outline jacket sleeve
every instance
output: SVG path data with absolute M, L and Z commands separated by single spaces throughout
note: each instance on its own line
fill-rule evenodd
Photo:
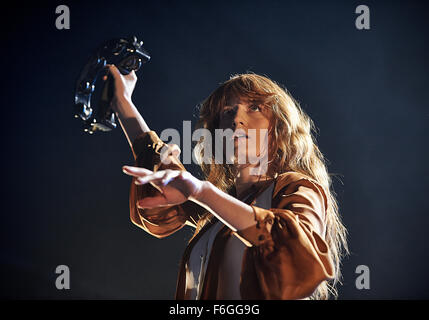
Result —
M 150 209 L 138 209 L 137 202 L 145 197 L 155 196 L 159 191 L 150 184 L 142 185 L 136 185 L 134 177 L 131 183 L 129 200 L 131 221 L 136 225 L 157 238 L 163 238 L 179 230 L 186 224 L 195 227 L 197 221 L 202 212 L 202 208 L 193 202 L 187 201 L 181 205 L 177 205 Z M 150 131 L 141 134 L 135 139 L 132 146 L 132 150 L 135 158 L 135 166 L 142 167 L 154 171 L 169 169 L 176 170 L 185 170 L 184 166 L 177 158 L 172 155 L 168 156 L 168 161 L 161 161 L 161 154 L 162 148 L 166 145 L 157 135 L 154 131 Z
M 321 282 L 334 277 L 334 268 L 328 246 L 324 239 L 327 202 L 326 194 L 321 186 L 309 179 L 299 179 L 280 190 L 275 199 L 276 207 L 268 210 L 253 206 L 256 224 L 243 230 L 233 233 L 244 242 L 248 247 L 244 255 L 242 274 L 241 292 L 244 299 L 300 299 L 310 296 Z M 271 231 L 266 227 L 271 224 Z

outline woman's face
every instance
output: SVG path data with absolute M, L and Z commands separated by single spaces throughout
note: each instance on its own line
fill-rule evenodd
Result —
M 231 129 L 234 133 L 232 137 L 234 148 L 234 163 L 239 164 L 254 164 L 264 156 L 268 156 L 268 134 L 272 117 L 272 113 L 268 107 L 242 99 L 237 98 L 227 104 L 223 109 L 220 116 L 220 129 Z

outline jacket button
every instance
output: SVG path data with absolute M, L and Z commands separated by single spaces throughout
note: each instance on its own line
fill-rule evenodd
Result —
M 259 241 L 263 241 L 265 238 L 265 236 L 263 235 L 259 235 L 258 239 Z

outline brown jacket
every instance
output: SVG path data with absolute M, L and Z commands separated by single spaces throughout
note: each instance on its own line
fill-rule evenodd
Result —
M 202 288 L 202 299 L 216 300 L 219 265 L 224 247 L 229 237 L 234 235 L 241 239 L 247 246 L 243 257 L 240 287 L 240 291 L 242 299 L 300 299 L 310 296 L 321 282 L 333 278 L 334 269 L 328 246 L 325 240 L 327 198 L 323 189 L 315 180 L 296 172 L 285 172 L 276 178 L 273 194 L 272 209 L 268 210 L 253 206 L 255 214 L 255 225 L 235 233 L 226 226 L 219 231 L 214 242 Z M 158 191 L 150 185 L 138 186 L 132 180 L 130 192 L 130 216 L 133 223 L 157 238 L 163 238 L 177 231 L 185 225 L 196 227 L 196 223 L 204 213 L 204 209 L 193 202 L 188 201 L 180 205 L 150 209 L 139 209 L 136 205 L 139 200 L 147 196 L 153 196 Z M 165 143 L 152 131 L 140 135 L 133 143 L 133 152 L 136 159 L 136 165 L 155 171 L 165 169 L 186 170 L 177 158 L 171 158 L 171 164 L 165 165 L 160 160 L 160 152 Z M 208 223 L 189 243 L 184 253 L 179 271 L 176 290 L 176 299 L 185 299 L 185 265 L 189 257 L 193 245 L 208 228 Z M 271 233 L 266 228 L 266 223 L 272 224 Z

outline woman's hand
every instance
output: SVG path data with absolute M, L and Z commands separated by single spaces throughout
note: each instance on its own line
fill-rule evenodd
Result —
M 132 101 L 131 99 L 133 91 L 135 87 L 137 81 L 137 77 L 133 69 L 128 75 L 122 75 L 118 69 L 115 65 L 106 65 L 106 68 L 108 68 L 109 74 L 113 77 L 115 90 L 114 95 L 112 102 L 112 107 L 116 112 L 118 104 L 125 102 L 128 103 Z M 102 79 L 107 81 L 107 75 Z
M 149 183 L 159 190 L 160 194 L 154 197 L 147 197 L 139 201 L 137 205 L 140 208 L 150 208 L 180 204 L 188 200 L 197 200 L 202 191 L 204 185 L 204 181 L 199 180 L 187 171 L 173 170 L 162 170 L 155 172 L 143 168 L 130 166 L 123 166 L 123 172 L 136 178 L 134 182 L 138 185 L 141 185 Z

